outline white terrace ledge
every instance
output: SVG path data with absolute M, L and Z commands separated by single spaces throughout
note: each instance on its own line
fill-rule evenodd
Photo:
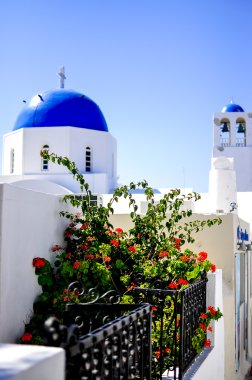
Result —
M 39 346 L 8 344 L 0 344 L 0 380 L 65 380 L 65 353 L 63 349 L 59 348 Z

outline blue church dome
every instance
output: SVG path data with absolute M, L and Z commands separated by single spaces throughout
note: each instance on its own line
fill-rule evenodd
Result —
M 229 104 L 223 107 L 221 112 L 225 113 L 226 112 L 244 112 L 243 108 L 240 106 L 236 104 L 232 103 Z
M 81 93 L 72 90 L 60 89 L 49 91 L 34 96 L 28 104 L 24 108 L 19 115 L 14 126 L 13 131 L 23 128 L 46 127 L 54 127 L 69 126 L 81 128 L 108 132 L 108 128 L 104 117 L 101 111 L 95 102 Z

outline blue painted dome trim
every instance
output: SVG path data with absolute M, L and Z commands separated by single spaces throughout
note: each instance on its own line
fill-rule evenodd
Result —
M 232 103 L 229 104 L 223 107 L 221 112 L 223 113 L 228 112 L 245 112 L 242 107 L 236 104 Z
M 95 102 L 81 93 L 75 91 L 62 89 L 45 92 L 41 94 L 34 96 L 21 112 L 18 117 L 14 126 L 13 131 L 23 128 L 46 127 L 54 127 L 69 126 L 81 128 L 108 132 L 108 128 L 104 117 L 101 111 Z

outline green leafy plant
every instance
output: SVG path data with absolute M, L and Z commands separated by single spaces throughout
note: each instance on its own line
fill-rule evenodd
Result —
M 64 201 L 69 203 L 76 208 L 76 212 L 61 211 L 61 215 L 69 220 L 69 224 L 64 233 L 65 246 L 55 245 L 52 249 L 52 258 L 51 263 L 43 258 L 34 258 L 33 264 L 42 292 L 34 304 L 34 313 L 29 323 L 25 324 L 25 333 L 20 339 L 22 343 L 42 344 L 43 323 L 49 316 L 54 315 L 61 319 L 65 305 L 68 301 L 67 288 L 72 281 L 80 281 L 87 288 L 97 287 L 100 292 L 112 289 L 117 290 L 122 296 L 122 301 L 128 303 L 132 302 L 132 291 L 136 286 L 135 279 L 138 273 L 143 273 L 145 277 L 152 280 L 161 279 L 167 282 L 167 288 L 181 290 L 200 280 L 203 273 L 210 271 L 215 272 L 216 266 L 209 260 L 206 252 L 195 253 L 187 248 L 183 250 L 183 244 L 193 243 L 195 234 L 205 228 L 222 223 L 219 218 L 211 219 L 202 221 L 190 219 L 193 211 L 182 209 L 183 204 L 189 200 L 197 201 L 200 197 L 197 193 L 184 195 L 177 189 L 172 190 L 168 193 L 157 203 L 154 196 L 154 192 L 145 180 L 117 188 L 106 206 L 95 206 L 91 204 L 92 194 L 87 183 L 75 164 L 67 158 L 45 151 L 40 154 L 46 159 L 66 167 L 78 182 L 83 196 L 79 199 L 66 194 Z M 119 227 L 115 228 L 109 220 L 114 211 L 114 204 L 120 201 L 120 198 L 128 199 L 129 211 L 133 226 L 130 230 L 125 232 Z M 148 205 L 145 215 L 139 215 L 138 208 L 133 192 L 140 189 L 145 195 Z M 194 346 L 197 351 L 204 343 L 205 337 L 199 326 L 193 339 Z M 154 335 L 153 339 L 154 351 L 157 359 L 161 352 L 169 353 L 170 347 L 159 348 Z M 207 313 L 207 323 L 220 318 L 221 314 L 219 310 L 215 315 Z M 78 293 L 71 293 L 72 300 L 79 302 Z M 144 285 L 148 287 L 148 281 Z

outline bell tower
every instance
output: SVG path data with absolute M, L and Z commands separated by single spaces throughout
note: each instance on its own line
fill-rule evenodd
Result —
M 215 158 L 221 157 L 232 158 L 234 165 L 234 169 L 236 173 L 237 189 L 238 192 L 245 192 L 252 191 L 252 113 L 245 112 L 242 107 L 231 102 L 223 108 L 221 112 L 214 114 L 213 121 L 214 140 L 212 157 Z

